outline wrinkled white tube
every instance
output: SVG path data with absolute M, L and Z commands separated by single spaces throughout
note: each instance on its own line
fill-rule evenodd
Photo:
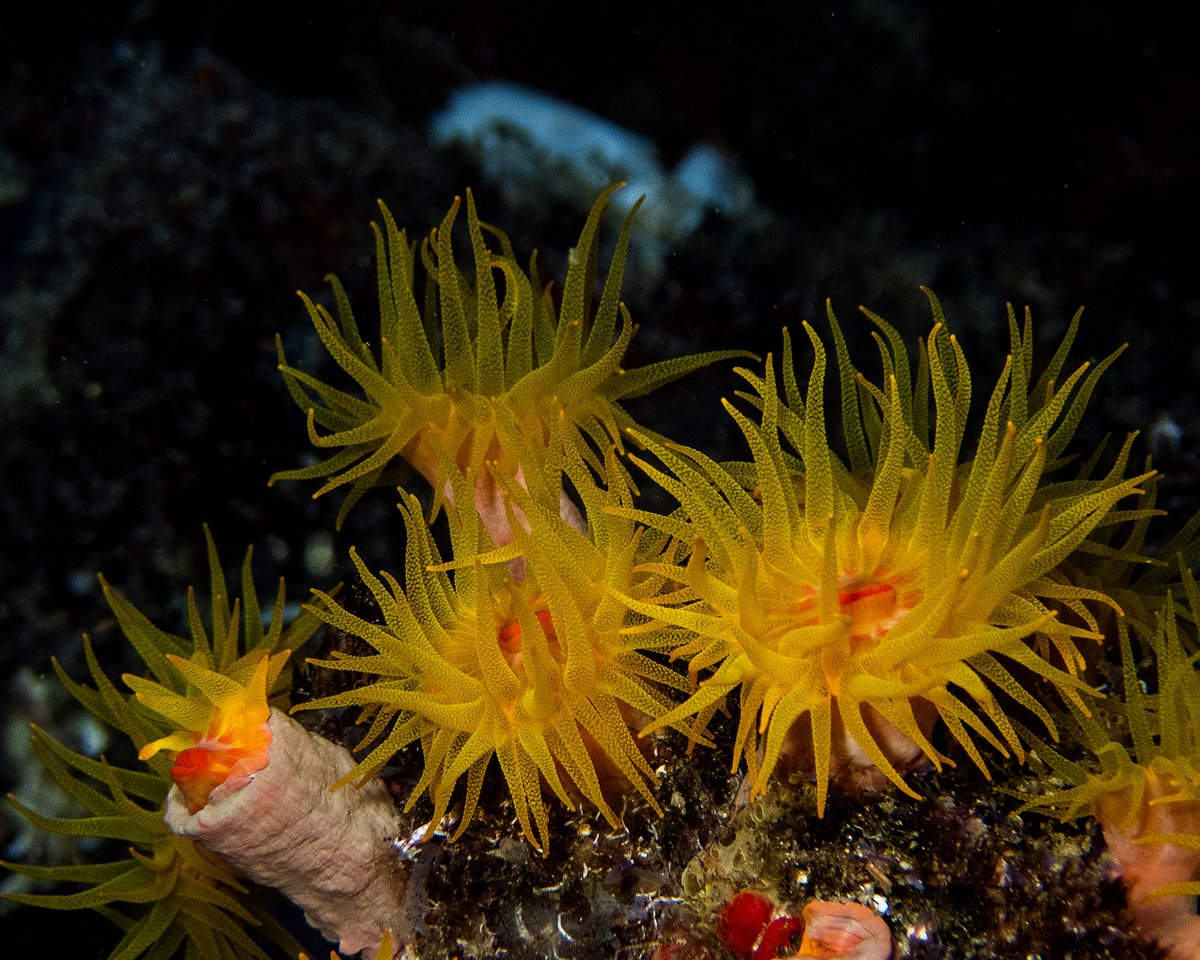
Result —
M 290 717 L 272 708 L 268 725 L 272 734 L 268 764 L 241 785 L 215 789 L 206 806 L 191 815 L 178 788 L 171 786 L 163 822 L 175 833 L 193 840 L 257 883 L 278 889 L 303 909 L 309 922 L 348 955 L 362 951 L 366 960 L 374 960 L 383 931 L 389 929 L 398 955 L 407 930 L 402 913 L 408 873 L 391 843 L 401 830 L 398 814 L 385 786 L 377 779 L 359 788 L 351 784 L 332 793 L 329 787 L 357 765 L 349 751 L 307 731 Z

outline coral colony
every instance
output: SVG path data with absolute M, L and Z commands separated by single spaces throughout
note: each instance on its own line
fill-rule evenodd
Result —
M 1119 351 L 1094 366 L 1067 362 L 1079 316 L 1044 369 L 1035 369 L 1031 321 L 1009 312 L 1011 352 L 972 430 L 972 371 L 933 294 L 929 336 L 913 345 L 869 311 L 879 362 L 856 364 L 831 308 L 826 335 L 803 325 L 805 363 L 785 330 L 780 361 L 714 352 L 628 369 L 622 364 L 635 328 L 619 294 L 633 212 L 626 217 L 603 283 L 597 283 L 597 232 L 611 187 L 590 211 L 560 295 L 517 261 L 506 235 L 479 220 L 469 191 L 464 209 L 472 263 L 461 266 L 451 248 L 459 200 L 431 235 L 413 244 L 384 208 L 375 229 L 381 328 L 363 331 L 335 278 L 335 314 L 303 297 L 319 339 L 348 378 L 333 386 L 279 359 L 285 381 L 324 460 L 274 476 L 344 494 L 339 520 L 375 487 L 390 491 L 402 462 L 422 478 L 423 501 L 401 488 L 398 526 L 407 536 L 403 570 L 377 572 L 352 552 L 362 587 L 322 593 L 285 629 L 282 586 L 268 617 L 260 609 L 247 555 L 234 601 L 210 537 L 211 607 L 206 617 L 188 592 L 189 638 L 163 632 L 102 579 L 107 600 L 145 670 L 111 680 L 84 639 L 90 682 L 57 674 L 79 703 L 131 741 L 139 762 L 128 769 L 72 751 L 35 728 L 34 751 L 83 816 L 53 818 L 12 800 L 36 827 L 70 836 L 110 838 L 128 847 L 127 859 L 56 866 L 9 864 L 17 874 L 75 885 L 72 892 L 14 894 L 10 899 L 56 909 L 96 908 L 124 931 L 111 960 L 297 956 L 301 948 L 266 907 L 264 887 L 282 892 L 345 954 L 417 957 L 424 923 L 423 848 L 470 838 L 486 808 L 509 804 L 512 845 L 544 858 L 565 839 L 552 828 L 556 805 L 594 811 L 615 830 L 631 808 L 653 819 L 671 788 L 652 750 L 664 738 L 719 751 L 742 781 L 741 805 L 813 790 L 818 817 L 853 791 L 919 797 L 912 770 L 966 759 L 984 772 L 1033 752 L 1052 773 L 1025 810 L 1098 818 L 1141 923 L 1178 960 L 1200 957 L 1200 676 L 1195 668 L 1200 592 L 1190 570 L 1200 549 L 1193 522 L 1153 562 L 1142 554 L 1154 508 L 1155 472 L 1131 466 L 1133 439 L 1077 457 L 1071 444 L 1097 382 Z M 723 906 L 695 912 L 710 955 L 670 928 L 644 951 L 659 957 L 892 957 L 894 932 L 871 903 L 790 900 L 767 888 L 727 891 Z M 636 424 L 622 403 L 684 375 L 740 356 L 746 391 L 723 405 L 746 440 L 749 460 L 723 464 Z M 360 725 L 351 751 L 298 723 L 347 709 Z M 1096 690 L 1088 665 L 1103 655 L 1124 664 L 1123 694 Z M 323 624 L 344 642 L 304 665 L 297 651 Z M 678 503 L 669 513 L 650 511 L 637 493 L 649 480 Z M 292 702 L 298 672 L 332 678 L 314 699 Z M 1143 690 L 1137 664 L 1150 654 L 1158 673 Z M 407 785 L 380 775 L 410 757 Z M 449 528 L 439 549 L 430 524 Z

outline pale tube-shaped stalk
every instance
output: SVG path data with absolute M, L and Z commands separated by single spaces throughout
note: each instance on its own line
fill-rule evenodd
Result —
M 303 909 L 309 922 L 346 954 L 362 952 L 365 960 L 375 960 L 382 933 L 389 929 L 397 955 L 409 932 L 403 912 L 408 874 L 392 842 L 402 830 L 398 814 L 386 788 L 379 780 L 331 791 L 330 786 L 357 766 L 349 751 L 311 733 L 285 714 L 271 708 L 269 723 L 271 734 L 267 766 L 238 783 L 228 783 L 214 790 L 205 806 L 192 814 L 176 785 L 168 793 L 164 822 L 174 833 L 192 840 L 255 882 L 277 889 Z
M 510 522 L 510 512 L 527 533 L 531 528 L 525 513 L 516 504 L 508 503 L 508 497 L 489 472 L 483 470 L 476 478 L 475 485 L 474 508 L 481 524 L 494 545 L 499 548 L 514 543 L 515 537 Z M 579 533 L 588 536 L 587 522 L 577 506 L 561 487 L 558 492 L 559 516 Z M 508 561 L 514 580 L 519 582 L 524 580 L 526 575 L 526 560 L 523 555 Z M 443 487 L 443 499 L 448 505 L 455 506 L 454 486 L 448 480 Z M 526 487 L 523 468 L 518 468 L 514 478 L 520 486 Z

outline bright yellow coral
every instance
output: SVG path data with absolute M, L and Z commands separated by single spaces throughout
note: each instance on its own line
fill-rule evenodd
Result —
M 316 622 L 308 618 L 285 633 L 282 623 L 282 584 L 270 630 L 264 632 L 249 571 L 249 553 L 243 571 L 244 598 L 229 609 L 224 579 L 212 541 L 208 536 L 210 567 L 213 573 L 211 636 L 199 616 L 193 590 L 188 595 L 192 640 L 188 655 L 147 621 L 124 599 L 104 585 L 127 633 L 150 666 L 154 679 L 125 673 L 123 680 L 143 706 L 172 725 L 172 733 L 139 744 L 139 759 L 147 760 L 164 750 L 174 755 L 170 774 L 193 813 L 206 804 L 212 791 L 231 778 L 239 780 L 263 768 L 267 763 L 269 700 L 286 701 L 291 679 L 284 671 L 292 647 L 311 634 Z M 239 656 L 239 607 L 246 604 L 244 653 Z
M 791 371 L 790 343 L 785 339 L 783 406 L 769 362 L 765 381 L 746 373 L 762 412 L 761 427 L 726 402 L 753 452 L 753 470 L 736 474 L 693 451 L 650 443 L 667 470 L 645 467 L 682 504 L 681 516 L 632 515 L 677 537 L 684 546 L 673 571 L 660 567 L 678 586 L 656 601 L 629 599 L 631 609 L 695 633 L 673 653 L 688 659 L 699 686 L 685 703 L 653 722 L 649 730 L 696 715 L 698 731 L 731 691 L 741 690 L 734 760 L 745 759 L 758 794 L 781 759 L 815 769 L 819 810 L 823 811 L 829 782 L 841 766 L 876 769 L 907 793 L 915 795 L 897 770 L 923 755 L 938 765 L 946 759 L 928 737 L 937 717 L 986 773 L 973 733 L 1004 753 L 1023 749 L 996 691 L 1001 691 L 1054 729 L 1050 715 L 1013 674 L 1014 667 L 1042 678 L 1081 704 L 1079 639 L 1100 639 L 1094 605 L 1115 606 L 1104 594 L 1071 584 L 1062 565 L 1150 475 L 1124 476 L 1128 443 L 1106 476 L 1043 480 L 1057 468 L 1097 379 L 1116 354 L 1089 371 L 1088 363 L 1059 380 L 1075 325 L 1037 384 L 1031 387 L 1032 335 L 1027 315 L 1023 333 L 1011 312 L 1012 352 L 990 397 L 972 460 L 963 445 L 971 397 L 971 374 L 956 338 L 947 333 L 937 301 L 930 295 L 936 323 L 920 353 L 915 381 L 902 343 L 893 328 L 872 314 L 883 363 L 882 387 L 868 382 L 853 366 L 831 310 L 841 384 L 846 460 L 834 453 L 826 434 L 825 351 L 819 336 L 805 325 L 816 356 L 805 394 Z
M 423 311 L 414 290 L 418 252 L 381 202 L 384 230 L 374 224 L 381 321 L 378 344 L 372 348 L 362 337 L 347 297 L 336 277 L 331 277 L 339 319 L 301 294 L 318 334 L 336 363 L 358 383 L 365 399 L 335 388 L 287 364 L 280 344 L 280 368 L 294 400 L 308 415 L 309 440 L 320 449 L 337 451 L 318 465 L 276 473 L 271 480 L 329 477 L 314 497 L 346 484 L 352 485 L 337 522 L 397 457 L 407 461 L 430 482 L 438 499 L 449 492 L 450 468 L 485 479 L 487 470 L 512 478 L 539 470 L 548 451 L 568 447 L 600 473 L 608 447 L 621 444 L 621 431 L 633 423 L 620 401 L 643 394 L 718 359 L 745 354 L 735 351 L 700 354 L 627 370 L 621 366 L 635 328 L 619 295 L 633 211 L 625 220 L 598 304 L 593 307 L 599 223 L 608 199 L 619 184 L 602 193 L 590 213 L 572 255 L 559 309 L 538 278 L 535 257 L 527 274 L 517 262 L 507 236 L 479 220 L 471 192 L 467 190 L 467 218 L 474 268 L 469 278 L 459 271 L 452 248 L 452 230 L 461 205 L 457 198 L 440 226 L 420 245 L 419 257 L 437 294 L 424 297 Z M 489 250 L 484 233 L 497 237 L 502 252 Z M 532 461 L 520 463 L 512 453 L 519 444 Z M 504 275 L 504 297 L 499 298 L 493 274 Z
M 323 595 L 316 615 L 373 646 L 375 654 L 312 662 L 320 666 L 366 673 L 371 682 L 350 691 L 301 705 L 298 709 L 359 706 L 372 725 L 359 750 L 371 749 L 352 777 L 371 777 L 402 747 L 419 740 L 425 767 L 407 806 L 428 791 L 434 806 L 431 824 L 437 826 L 448 810 L 457 780 L 467 778 L 465 805 L 455 837 L 472 821 L 486 770 L 494 755 L 507 784 L 525 837 L 545 852 L 549 845 L 548 813 L 542 796 L 543 784 L 569 807 L 575 792 L 594 804 L 614 827 L 619 822 L 605 795 L 609 788 L 630 785 L 657 809 L 650 789 L 655 777 L 629 729 L 630 720 L 661 715 L 669 705 L 660 688 L 683 685 L 679 675 L 646 653 L 670 646 L 659 632 L 627 632 L 627 628 L 645 622 L 616 600 L 615 593 L 642 595 L 659 590 L 659 579 L 635 573 L 641 539 L 629 521 L 607 514 L 604 508 L 628 503 L 628 491 L 615 481 L 609 494 L 585 493 L 590 538 L 557 516 L 531 476 L 532 493 L 514 482 L 505 487 L 522 512 L 513 547 L 491 551 L 473 511 L 451 508 L 454 562 L 443 565 L 414 497 L 401 504 L 408 536 L 405 588 L 385 572 L 377 579 L 355 553 L 354 562 L 382 610 L 383 624 L 369 623 Z M 610 458 L 612 477 L 622 476 Z

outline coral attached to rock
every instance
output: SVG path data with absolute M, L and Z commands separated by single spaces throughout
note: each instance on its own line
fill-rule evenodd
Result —
M 898 772 L 923 756 L 937 765 L 948 759 L 929 738 L 939 717 L 974 762 L 987 772 L 975 736 L 1005 755 L 1024 751 L 1004 700 L 1032 713 L 1053 733 L 1054 719 L 1018 676 L 1040 676 L 1076 704 L 1092 692 L 1081 676 L 1080 642 L 1102 640 L 1097 618 L 1116 606 L 1103 592 L 1073 584 L 1068 560 L 1152 474 L 1127 475 L 1128 442 L 1105 475 L 1066 471 L 1063 456 L 1098 378 L 1116 354 L 1090 370 L 1086 363 L 1060 380 L 1075 325 L 1040 379 L 1032 384 L 1032 331 L 1027 316 L 1023 331 L 1010 313 L 1012 352 L 989 399 L 980 434 L 966 446 L 972 380 L 966 360 L 931 294 L 935 323 L 912 374 L 905 346 L 891 327 L 872 314 L 883 363 L 881 385 L 870 382 L 851 364 L 837 321 L 829 311 L 837 348 L 845 458 L 832 449 L 826 426 L 824 346 L 806 325 L 816 358 L 804 393 L 792 371 L 791 343 L 785 339 L 782 405 L 770 362 L 763 380 L 747 372 L 761 424 L 725 403 L 749 443 L 754 462 L 744 470 L 716 464 L 698 452 L 646 441 L 667 469 L 642 466 L 681 503 L 681 513 L 665 517 L 639 512 L 638 519 L 673 536 L 683 545 L 674 568 L 656 568 L 673 582 L 662 597 L 629 601 L 632 609 L 688 631 L 693 637 L 675 650 L 700 684 L 688 700 L 650 725 L 649 730 L 695 715 L 698 734 L 731 692 L 739 691 L 740 722 L 732 753 L 747 764 L 755 793 L 762 793 L 777 765 L 814 771 L 820 811 L 831 779 L 842 774 L 911 790 Z
M 472 269 L 461 272 L 451 243 L 459 200 L 425 241 L 411 245 L 385 208 L 375 233 L 381 321 L 377 337 L 363 337 L 343 288 L 332 278 L 336 315 L 303 297 L 318 338 L 361 392 L 339 389 L 279 359 L 285 382 L 325 460 L 272 479 L 325 479 L 317 494 L 348 486 L 338 523 L 369 487 L 387 485 L 404 461 L 429 483 L 425 501 L 402 489 L 403 575 L 381 571 L 351 550 L 362 588 L 322 591 L 286 631 L 282 588 L 265 626 L 245 560 L 241 601 L 232 603 L 210 538 L 212 609 L 207 625 L 189 592 L 189 639 L 161 631 L 104 583 L 116 619 L 147 667 L 118 690 L 84 642 L 93 688 L 57 673 L 71 695 L 128 739 L 144 768 L 113 767 L 34 731 L 34 752 L 85 817 L 49 817 L 14 799 L 31 824 L 70 836 L 121 839 L 131 857 L 106 863 L 11 867 L 30 878 L 79 884 L 79 892 L 10 895 L 21 903 L 99 910 L 125 931 L 111 959 L 265 956 L 269 940 L 294 958 L 300 949 L 264 906 L 256 884 L 283 891 L 341 950 L 416 954 L 426 941 L 457 955 L 599 955 L 618 944 L 694 956 L 729 948 L 746 958 L 892 950 L 893 935 L 913 953 L 941 936 L 931 916 L 956 908 L 945 888 L 946 862 L 971 856 L 985 817 L 1005 839 L 975 865 L 1002 875 L 1024 838 L 975 769 L 943 771 L 963 753 L 990 779 L 984 744 L 1005 757 L 1037 752 L 1069 786 L 1032 799 L 1021 813 L 1095 814 L 1129 884 L 1134 910 L 1183 960 L 1194 947 L 1200 854 L 1200 676 L 1195 667 L 1200 596 L 1189 567 L 1200 555 L 1199 519 L 1170 543 L 1180 574 L 1146 568 L 1155 471 L 1130 467 L 1133 439 L 1076 461 L 1070 448 L 1099 379 L 1121 350 L 1093 365 L 1067 366 L 1080 317 L 1036 376 L 1032 322 L 1009 311 L 1011 351 L 973 427 L 971 367 L 931 293 L 934 326 L 912 355 L 895 328 L 868 311 L 882 367 L 875 377 L 856 364 L 830 308 L 837 388 L 828 406 L 826 343 L 806 324 L 813 361 L 801 379 L 786 330 L 780 367 L 739 371 L 750 389 L 724 405 L 748 443 L 750 460 L 724 464 L 635 424 L 623 402 L 738 351 L 700 354 L 625 370 L 634 325 L 619 296 L 633 212 L 626 219 L 597 299 L 597 230 L 612 187 L 597 199 L 573 253 L 560 301 L 465 197 Z M 894 809 L 912 817 L 921 782 L 982 790 L 978 816 L 946 793 L 922 821 L 937 864 L 918 869 Z M 1094 686 L 1105 641 L 1124 658 L 1124 703 Z M 887 855 L 830 839 L 843 812 L 866 821 Z M 336 644 L 293 684 L 297 649 L 324 622 Z M 326 712 L 319 731 L 351 740 L 360 757 L 287 716 L 293 688 L 312 698 L 293 709 Z M 630 461 L 679 504 L 667 514 L 638 501 Z M 833 782 L 901 790 L 909 796 L 830 802 Z M 731 750 L 730 773 L 682 752 L 685 742 Z M 1037 900 L 1018 911 L 996 896 L 988 910 L 1056 927 Z M 1042 743 L 1066 731 L 1095 757 L 1080 763 Z M 392 798 L 402 785 L 430 819 L 415 831 Z M 1141 692 L 1133 639 L 1158 663 L 1150 692 Z M 944 942 L 981 945 L 967 918 Z M 334 714 L 353 707 L 364 732 L 347 735 Z M 722 848 L 756 860 L 722 872 Z M 889 908 L 889 873 L 909 883 Z M 847 857 L 858 857 L 865 878 L 846 880 Z M 1042 891 L 1040 876 L 1026 876 L 1011 889 Z M 937 818 L 957 808 L 947 845 Z M 438 515 L 447 517 L 449 553 L 439 546 Z M 1064 941 L 1112 943 L 1111 931 Z M 1010 928 L 994 942 L 1027 944 Z

